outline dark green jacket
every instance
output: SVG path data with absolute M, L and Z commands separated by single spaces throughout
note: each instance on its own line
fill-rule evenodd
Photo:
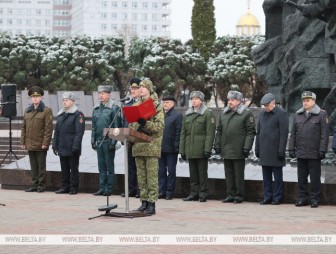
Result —
M 248 110 L 241 104 L 237 111 L 233 111 L 228 107 L 224 108 L 223 112 L 220 115 L 215 141 L 215 149 L 220 148 L 221 150 L 221 156 L 225 159 L 244 159 L 243 153 L 243 149 L 251 150 L 256 132 L 255 129 L 255 122 L 253 114 Z
M 186 113 L 183 119 L 182 128 L 180 137 L 180 141 L 179 150 L 180 154 L 185 154 L 188 158 L 193 159 L 200 158 L 204 158 L 204 152 L 211 152 L 215 135 L 216 122 L 215 117 L 212 111 L 208 109 L 205 105 L 202 105 L 199 111 L 195 112 L 193 108 L 189 108 Z
M 91 140 L 91 144 L 95 143 L 103 138 L 103 134 L 104 128 L 119 128 L 122 126 L 121 123 L 121 116 L 120 107 L 114 104 L 112 99 L 111 99 L 104 105 L 100 102 L 95 105 L 93 110 L 92 119 L 92 127 Z M 111 140 L 111 142 L 114 146 L 117 142 L 117 140 Z

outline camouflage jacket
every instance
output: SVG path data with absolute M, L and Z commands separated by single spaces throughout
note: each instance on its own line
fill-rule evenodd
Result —
M 150 97 L 153 99 L 155 108 L 157 112 L 155 115 L 148 119 L 144 127 L 147 131 L 151 133 L 152 142 L 148 143 L 135 143 L 132 147 L 132 154 L 135 158 L 136 156 L 155 157 L 161 157 L 161 148 L 162 138 L 164 126 L 164 115 L 162 106 L 158 100 L 157 94 L 153 93 Z M 137 130 L 140 125 L 136 122 L 128 124 L 131 129 Z M 140 105 L 145 100 L 141 99 L 133 105 Z

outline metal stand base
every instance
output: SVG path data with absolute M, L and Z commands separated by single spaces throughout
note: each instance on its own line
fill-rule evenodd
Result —
M 97 216 L 91 217 L 88 219 L 91 220 L 100 217 L 106 216 L 109 217 L 128 218 L 132 218 L 143 217 L 151 216 L 151 214 L 147 214 L 142 212 L 137 211 L 127 212 L 111 212 L 111 210 L 117 208 L 117 206 L 115 203 L 114 205 L 106 206 L 98 208 L 98 211 L 105 211 L 105 213 Z
M 7 206 L 5 204 L 1 204 L 0 202 L 0 206 Z

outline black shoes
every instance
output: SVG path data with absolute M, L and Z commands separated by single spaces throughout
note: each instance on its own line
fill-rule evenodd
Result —
M 207 199 L 203 197 L 198 200 L 201 202 L 206 202 L 207 200 Z
M 110 192 L 105 192 L 101 195 L 106 196 L 111 196 L 112 193 Z
M 159 194 L 158 197 L 158 199 L 162 199 L 166 197 L 166 195 L 164 194 Z
M 70 190 L 69 194 L 72 195 L 74 195 L 78 193 L 77 190 Z
M 92 194 L 96 196 L 101 196 L 105 193 L 104 192 L 100 190 L 94 193 Z
M 183 198 L 183 201 L 198 201 L 199 198 L 197 197 L 189 196 L 185 198 Z
M 318 202 L 316 200 L 312 200 L 311 203 L 311 208 L 317 208 L 318 206 Z
M 130 193 L 129 196 L 130 197 L 140 198 L 140 194 L 138 193 Z M 120 196 L 125 197 L 125 193 L 124 192 L 120 194 L 122 195 Z
M 223 200 L 221 201 L 224 203 L 230 203 L 234 202 L 234 199 L 232 198 L 226 197 L 228 198 L 226 198 Z
M 61 190 L 55 191 L 56 194 L 66 194 L 70 192 L 63 189 L 59 189 Z
M 270 204 L 275 205 L 280 205 L 281 203 L 281 201 L 279 200 L 275 200 Z
M 263 205 L 270 204 L 273 202 L 271 200 L 265 199 L 259 203 L 261 204 L 259 205 Z
M 235 204 L 239 204 L 242 203 L 242 200 L 238 199 L 235 199 L 234 202 Z
M 142 205 L 137 209 L 137 211 L 144 212 L 146 210 L 148 203 L 147 201 L 142 201 Z
M 308 201 L 306 200 L 300 199 L 296 201 L 295 206 L 297 207 L 308 206 Z
M 156 213 L 155 208 L 155 203 L 153 202 L 147 202 L 147 206 L 145 210 L 144 211 L 145 214 L 149 214 L 152 215 Z
M 37 192 L 38 190 L 38 188 L 36 187 L 32 187 L 27 189 L 26 188 L 25 192 Z

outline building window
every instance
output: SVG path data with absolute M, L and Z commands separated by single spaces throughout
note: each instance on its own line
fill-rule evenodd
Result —
M 0 24 L 3 24 L 3 20 L 1 18 L 0 20 Z
M 118 8 L 118 2 L 114 1 L 111 3 L 112 8 L 113 7 L 114 8 Z
M 17 19 L 17 25 L 22 25 L 22 19 Z
M 40 26 L 41 25 L 41 21 L 42 20 L 38 19 L 36 21 L 36 26 Z
M 153 2 L 152 5 L 153 10 L 154 9 L 158 9 L 158 2 Z
M 158 31 L 158 29 L 157 25 L 152 25 L 152 31 Z
M 30 19 L 26 19 L 26 25 L 29 26 L 31 25 L 31 20 Z
M 36 9 L 36 13 L 37 15 L 41 15 L 42 14 L 42 10 L 40 9 Z
M 102 1 L 101 3 L 102 7 L 107 7 L 107 1 Z
M 117 19 L 117 13 L 111 13 L 111 18 L 113 19 Z
M 132 24 L 132 30 L 135 31 L 137 30 L 137 25 L 136 24 Z
M 117 24 L 111 24 L 111 29 L 113 30 L 117 30 L 118 28 Z
M 152 16 L 152 20 L 154 21 L 158 21 L 158 14 L 157 13 L 153 13 Z
M 107 14 L 108 13 L 105 12 L 101 13 L 101 17 L 102 19 L 106 19 L 107 18 Z
M 132 20 L 137 20 L 137 13 L 132 13 Z
M 11 19 L 7 19 L 7 23 L 8 25 L 12 25 L 13 24 L 13 20 Z
M 106 30 L 107 28 L 107 24 L 101 24 L 101 28 L 102 30 Z
M 142 16 L 142 20 L 146 21 L 148 16 L 147 13 L 143 13 Z
M 12 9 L 8 9 L 7 12 L 7 14 L 13 14 L 13 10 Z
M 3 14 L 3 8 L 0 8 L 0 14 Z
M 142 25 L 142 31 L 147 31 L 147 25 Z
M 138 8 L 138 3 L 136 2 L 132 2 L 132 8 Z
M 127 13 L 122 13 L 122 18 L 123 20 L 127 20 L 128 16 Z
M 122 2 L 122 8 L 128 8 L 128 2 Z
M 122 29 L 122 30 L 126 31 L 128 27 L 127 24 L 123 24 L 121 25 Z

